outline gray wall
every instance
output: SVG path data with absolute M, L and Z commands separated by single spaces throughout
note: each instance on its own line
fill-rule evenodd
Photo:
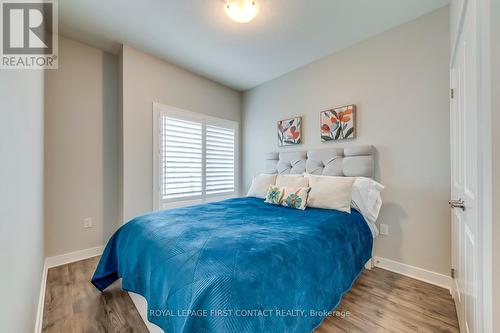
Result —
M 103 233 L 104 241 L 107 241 L 116 230 L 119 225 L 121 225 L 119 201 L 120 195 L 120 182 L 119 149 L 121 145 L 120 126 L 119 77 L 120 68 L 118 56 L 102 52 L 102 79 L 103 83 L 102 110 L 102 120 L 103 124 L 102 131 L 103 138 L 102 145 L 102 157 L 103 179 L 102 185 L 103 201 Z
M 52 256 L 102 245 L 119 224 L 118 207 L 119 200 L 118 131 L 118 57 L 105 53 L 100 50 L 60 36 L 59 43 L 59 69 L 48 71 L 45 78 L 46 90 L 45 110 L 46 114 L 45 127 L 45 148 L 46 152 L 45 165 L 45 186 L 46 255 Z M 93 228 L 83 229 L 83 220 L 86 216 L 93 218 Z
M 240 93 L 231 89 L 132 48 L 124 45 L 122 52 L 123 87 L 123 128 L 123 217 L 125 221 L 135 216 L 153 210 L 152 173 L 153 168 L 152 135 L 152 102 L 158 102 L 194 112 L 203 113 L 213 116 L 240 122 Z
M 44 139 L 43 112 L 44 102 L 43 71 L 35 70 L 0 70 L 0 233 L 0 261 L 1 273 L 0 294 L 2 298 L 0 305 L 0 332 L 15 332 L 26 333 L 34 331 L 35 322 L 40 290 L 44 259 L 43 200 L 43 167 Z
M 492 259 L 493 265 L 493 291 L 492 295 L 493 303 L 493 316 L 494 324 L 493 332 L 500 332 L 500 242 L 500 212 L 498 209 L 498 203 L 500 203 L 500 45 L 499 41 L 500 37 L 500 1 L 491 1 L 492 6 L 490 24 L 492 24 L 491 44 L 492 78 L 492 113 L 493 155 L 493 228 L 493 238 L 492 242 L 493 246 L 493 255 Z
M 354 103 L 358 106 L 357 123 L 358 139 L 340 144 L 374 144 L 377 149 L 377 161 L 376 178 L 386 186 L 383 196 L 384 202 L 379 221 L 389 225 L 391 235 L 377 239 L 375 251 L 376 255 L 448 275 L 450 268 L 450 215 L 447 203 L 450 193 L 448 72 L 449 64 L 449 39 L 448 8 L 444 8 L 296 70 L 244 93 L 243 102 L 243 188 L 248 189 L 252 176 L 264 170 L 264 152 L 277 150 L 276 121 L 298 115 L 303 115 L 304 145 L 280 150 L 327 148 L 336 144 L 320 143 L 319 112 L 333 107 Z

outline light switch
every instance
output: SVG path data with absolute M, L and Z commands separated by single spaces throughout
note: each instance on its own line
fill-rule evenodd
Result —
M 83 228 L 92 228 L 93 224 L 92 219 L 91 217 L 86 217 L 88 218 L 84 218 L 83 223 Z
M 389 226 L 386 224 L 380 224 L 380 234 L 383 235 L 389 235 Z

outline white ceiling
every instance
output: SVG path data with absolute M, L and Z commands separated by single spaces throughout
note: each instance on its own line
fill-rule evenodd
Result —
M 260 11 L 255 20 L 246 24 L 239 24 L 232 21 L 224 14 L 224 0 L 59 0 L 59 21 L 61 34 L 96 46 L 108 51 L 117 52 L 120 44 L 126 44 L 149 53 L 238 90 L 246 90 L 325 56 L 448 4 L 449 0 L 260 0 Z

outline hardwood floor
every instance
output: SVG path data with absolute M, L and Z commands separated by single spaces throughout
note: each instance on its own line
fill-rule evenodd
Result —
M 89 281 L 98 262 L 99 256 L 89 259 L 49 269 L 47 279 L 43 319 L 42 332 L 61 333 L 136 332 L 149 332 L 127 293 L 123 291 L 115 284 L 102 293 L 97 290 Z
M 351 316 L 344 318 L 327 317 L 322 324 L 314 333 L 349 332 L 459 332 L 457 318 L 454 303 L 448 290 L 379 268 L 375 268 L 370 271 L 365 271 L 360 277 L 353 287 L 344 297 L 336 311 L 349 311 Z
M 412 332 L 459 332 L 454 304 L 448 290 L 378 268 L 364 272 L 351 290 L 347 293 L 336 311 L 344 311 L 344 316 L 327 317 L 313 333 L 354 332 L 395 332 L 399 333 Z M 46 333 L 149 332 L 127 293 L 123 291 L 115 284 L 103 293 L 98 292 L 89 282 L 98 261 L 98 257 L 85 260 L 50 269 L 48 273 L 42 331 Z

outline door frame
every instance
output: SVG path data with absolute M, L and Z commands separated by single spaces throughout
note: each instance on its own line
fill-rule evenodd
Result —
M 493 219 L 492 184 L 493 177 L 492 170 L 492 136 L 490 123 L 492 118 L 491 97 L 491 91 L 490 26 L 491 28 L 490 17 L 491 0 L 477 0 L 477 29 L 476 33 L 477 45 L 478 106 L 478 185 L 478 222 L 477 243 L 481 246 L 477 266 L 480 276 L 478 292 L 477 312 L 478 332 L 488 333 L 493 331 L 492 294 L 492 226 Z M 456 58 L 457 46 L 464 22 L 465 13 L 469 0 L 453 0 L 450 7 L 451 27 L 450 85 L 452 85 L 452 66 Z M 457 21 L 453 20 L 452 15 L 456 15 Z M 454 282 L 452 287 L 456 287 Z

